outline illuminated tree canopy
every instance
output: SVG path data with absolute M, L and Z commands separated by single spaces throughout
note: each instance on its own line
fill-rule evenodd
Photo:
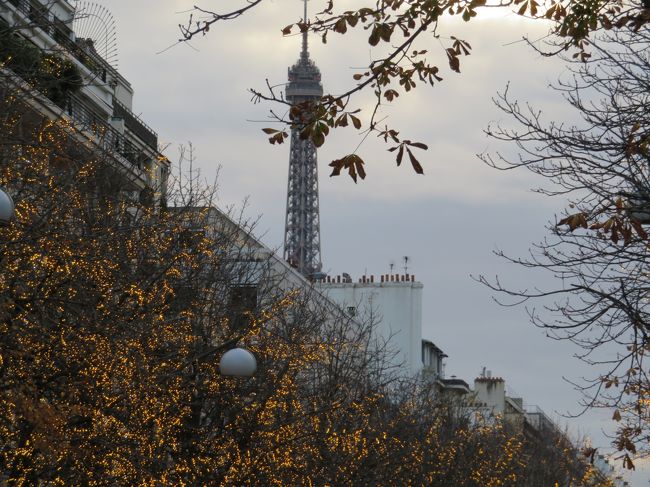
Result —
M 117 156 L 65 117 L 45 117 L 39 84 L 14 84 L 17 73 L 10 71 L 0 84 L 0 183 L 16 202 L 16 217 L 0 230 L 0 481 L 12 485 L 175 485 L 344 486 L 375 485 L 542 486 L 558 484 L 606 485 L 564 435 L 532 438 L 498 418 L 478 416 L 470 405 L 441 396 L 432 383 L 398 378 L 386 365 L 390 348 L 371 339 L 373 323 L 353 319 L 317 294 L 309 283 L 289 274 L 253 237 L 251 225 L 235 214 L 227 215 L 212 207 L 215 192 L 182 171 L 165 187 L 138 187 Z M 218 373 L 219 355 L 238 344 L 256 355 L 259 369 L 252 378 L 225 377 Z

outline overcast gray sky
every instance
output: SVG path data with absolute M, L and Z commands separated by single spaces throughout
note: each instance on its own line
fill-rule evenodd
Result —
M 427 143 L 430 149 L 420 157 L 426 175 L 418 177 L 407 164 L 398 168 L 382 143 L 368 139 L 360 149 L 367 163 L 368 178 L 356 186 L 348 177 L 329 178 L 328 161 L 353 150 L 359 140 L 353 129 L 333 136 L 319 152 L 322 253 L 325 272 L 332 274 L 348 272 L 353 276 L 388 273 L 391 261 L 401 270 L 403 256 L 410 256 L 409 271 L 424 284 L 423 334 L 447 353 L 447 375 L 457 375 L 471 384 L 483 366 L 506 379 L 507 385 L 529 405 L 538 405 L 576 435 L 590 435 L 595 446 L 608 447 L 604 431 L 612 432 L 611 412 L 591 412 L 570 421 L 557 415 L 577 411 L 579 395 L 563 377 L 575 380 L 597 374 L 574 358 L 572 345 L 551 340 L 529 323 L 524 308 L 503 308 L 494 303 L 490 291 L 473 281 L 469 275 L 500 276 L 503 282 L 522 286 L 547 282 L 545 277 L 506 264 L 491 253 L 498 247 L 513 255 L 525 255 L 531 243 L 544 237 L 546 222 L 563 209 L 562 201 L 545 198 L 528 190 L 544 182 L 524 172 L 501 172 L 485 167 L 474 154 L 487 150 L 513 150 L 495 145 L 482 132 L 488 122 L 503 119 L 490 100 L 510 80 L 512 92 L 542 109 L 551 120 L 571 119 L 569 109 L 548 86 L 562 69 L 559 60 L 541 58 L 519 40 L 525 34 L 541 38 L 545 27 L 512 16 L 480 18 L 467 24 L 455 20 L 445 22 L 439 32 L 444 38 L 453 35 L 468 40 L 473 48 L 471 57 L 462 60 L 462 75 L 443 70 L 444 81 L 434 88 L 421 87 L 384 111 L 393 126 L 409 138 Z M 270 146 L 260 130 L 271 106 L 251 104 L 247 88 L 286 82 L 287 67 L 298 60 L 300 37 L 283 38 L 279 29 L 299 19 L 302 9 L 298 0 L 270 0 L 236 22 L 215 26 L 208 35 L 164 51 L 179 38 L 178 24 L 185 22 L 195 0 L 158 0 L 154 2 L 102 0 L 114 15 L 118 28 L 119 70 L 135 87 L 134 111 L 156 130 L 169 158 L 176 159 L 179 144 L 193 143 L 197 163 L 206 179 L 212 179 L 220 166 L 220 206 L 239 205 L 248 197 L 248 216 L 261 216 L 257 232 L 270 247 L 280 248 L 283 239 L 289 145 Z M 310 40 L 310 53 L 321 70 L 325 90 L 336 91 L 350 85 L 355 69 L 365 66 L 373 53 L 361 36 L 330 37 L 325 47 L 316 37 Z M 225 8 L 231 1 L 205 1 L 200 6 Z M 634 486 L 647 485 L 648 469 L 636 476 Z M 435 41 L 429 41 L 431 50 L 443 55 Z M 321 2 L 313 1 L 310 10 L 322 8 Z

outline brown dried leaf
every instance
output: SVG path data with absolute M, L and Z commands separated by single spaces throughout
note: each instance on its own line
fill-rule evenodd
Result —
M 648 235 L 641 224 L 637 221 L 632 219 L 631 223 L 632 227 L 633 227 L 637 234 L 641 239 L 646 240 L 648 239 Z
M 339 18 L 335 24 L 334 25 L 333 30 L 338 33 L 343 34 L 347 33 L 347 26 L 345 18 Z
M 339 176 L 342 168 L 343 168 L 343 160 L 341 159 L 336 159 L 338 160 L 334 160 L 328 165 L 333 168 L 332 173 L 331 171 L 330 177 L 337 176 Z
M 362 159 L 357 156 L 357 157 L 354 163 L 358 174 L 361 179 L 365 179 L 366 175 L 366 174 L 365 170 L 363 166 L 364 162 Z
M 426 144 L 419 142 L 409 142 L 408 145 L 421 149 L 426 150 L 428 150 L 428 146 Z
M 410 161 L 413 167 L 413 168 L 417 174 L 424 174 L 423 168 L 422 167 L 419 162 L 408 148 L 407 147 L 408 156 L 409 154 Z
M 368 40 L 368 42 L 371 46 L 375 46 L 379 43 L 380 37 L 380 36 L 377 25 L 375 25 L 372 30 Z
M 518 15 L 523 16 L 525 13 L 528 7 L 528 2 L 523 2 L 517 13 Z
M 397 166 L 400 166 L 402 161 L 404 149 L 404 145 L 400 145 L 399 147 L 399 151 L 396 158 Z
M 386 24 L 381 24 L 379 27 L 379 35 L 384 42 L 389 42 L 393 31 L 393 29 L 390 25 Z
M 448 58 L 450 68 L 454 71 L 458 73 L 460 73 L 460 61 L 455 52 L 454 49 L 448 48 L 446 50 Z
M 348 23 L 351 27 L 355 27 L 357 25 L 358 21 L 358 17 L 354 15 L 348 15 L 346 18 L 346 19 Z
M 311 139 L 312 141 L 317 148 L 322 146 L 324 144 L 325 140 L 325 136 L 323 132 L 321 131 L 316 131 L 312 133 Z

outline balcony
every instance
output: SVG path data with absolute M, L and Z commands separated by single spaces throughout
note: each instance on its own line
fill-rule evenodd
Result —
M 84 100 L 77 94 L 79 88 L 75 83 L 74 75 L 63 79 L 47 80 L 49 83 L 40 83 L 40 78 L 31 79 L 27 74 L 38 74 L 38 70 L 24 72 L 17 70 L 15 66 L 5 66 L 6 69 L 20 80 L 19 85 L 24 82 L 30 89 L 35 89 L 62 109 L 74 122 L 76 127 L 82 131 L 90 132 L 95 136 L 97 145 L 109 153 L 119 154 L 135 167 L 142 169 L 145 163 L 156 157 L 157 151 L 157 134 L 125 106 L 114 100 L 113 114 L 103 113 Z M 72 31 L 61 21 L 49 15 L 46 7 L 34 0 L 7 0 L 6 5 L 11 5 L 32 21 L 32 26 L 40 28 L 54 39 L 64 48 L 102 78 L 106 80 L 106 73 L 113 68 L 96 54 L 90 45 L 82 39 L 76 43 L 71 39 Z M 124 119 L 125 132 L 119 131 L 108 122 L 110 115 Z M 12 59 L 19 59 L 21 45 L 19 43 L 16 52 L 10 52 Z M 24 45 L 38 50 L 28 39 L 23 39 Z M 75 64 L 67 60 L 76 70 Z M 3 22 L 0 18 L 0 27 Z
M 540 407 L 532 405 L 534 406 L 526 406 L 525 410 L 525 414 L 526 422 L 536 430 L 537 432 L 558 430 L 558 428 L 555 424 L 545 413 Z
M 125 127 L 136 136 L 155 151 L 157 148 L 157 134 L 147 125 L 125 106 L 116 100 L 114 98 L 113 103 L 113 116 L 121 118 L 124 120 Z
M 104 116 L 100 115 L 76 95 L 73 95 L 69 97 L 65 111 L 76 123 L 79 129 L 89 131 L 93 133 L 97 139 L 99 146 L 109 153 L 115 153 L 119 154 L 136 167 L 142 168 L 144 162 L 150 159 L 152 154 L 144 151 L 130 140 L 128 136 L 124 135 L 114 128 L 105 120 Z
M 36 0 L 8 0 L 8 3 L 14 6 L 16 10 L 22 14 L 25 18 L 30 20 L 32 26 L 39 28 L 48 35 L 66 51 L 81 63 L 99 79 L 106 83 L 107 80 L 107 73 L 114 69 L 102 58 L 94 50 L 90 44 L 81 40 L 73 41 L 72 38 L 73 31 L 61 20 L 51 15 L 47 7 Z

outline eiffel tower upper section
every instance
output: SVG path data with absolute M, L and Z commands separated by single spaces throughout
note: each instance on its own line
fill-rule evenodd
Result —
M 312 277 L 320 272 L 322 267 L 321 256 L 317 157 L 316 148 L 310 140 L 302 140 L 299 135 L 301 127 L 297 126 L 291 133 L 284 248 L 284 258 L 305 276 Z M 323 93 L 320 71 L 309 57 L 307 32 L 302 33 L 302 48 L 299 60 L 288 71 L 288 83 L 286 87 L 286 97 L 289 102 L 296 104 L 320 99 Z M 305 6 L 304 20 L 308 19 L 306 1 L 304 0 Z
M 286 88 L 286 96 L 287 100 L 295 104 L 305 101 L 318 99 L 322 96 L 323 92 L 321 81 L 321 75 L 320 71 L 310 57 L 308 49 L 308 32 L 302 32 L 302 47 L 299 60 L 293 66 L 288 69 L 288 84 Z M 307 1 L 304 0 L 304 19 L 307 20 Z

